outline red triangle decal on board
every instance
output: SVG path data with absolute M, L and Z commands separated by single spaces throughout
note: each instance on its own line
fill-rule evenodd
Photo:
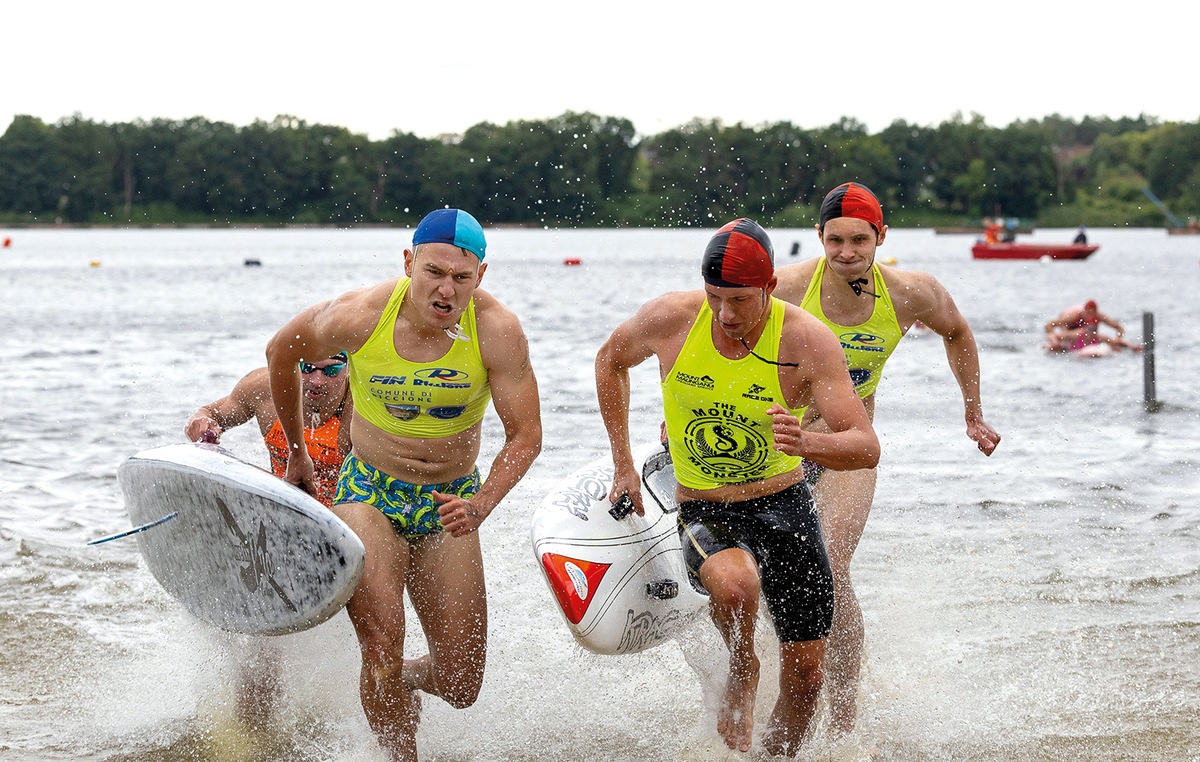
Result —
M 578 624 L 583 617 L 601 580 L 612 564 L 591 562 L 547 552 L 542 555 L 541 562 L 548 581 L 555 596 L 568 621 L 572 624 Z

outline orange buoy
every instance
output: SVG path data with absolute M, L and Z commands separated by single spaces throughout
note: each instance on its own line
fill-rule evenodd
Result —
M 3 240 L 3 247 L 7 248 L 10 247 L 12 242 L 10 237 L 5 237 Z
M 568 266 L 581 265 L 582 263 L 580 258 L 571 257 L 569 258 L 565 258 L 563 263 Z

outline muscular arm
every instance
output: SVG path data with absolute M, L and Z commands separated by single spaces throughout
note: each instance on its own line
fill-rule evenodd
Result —
M 194 412 L 185 425 L 185 434 L 190 441 L 206 441 L 219 444 L 220 437 L 225 431 L 243 424 L 254 418 L 270 404 L 270 392 L 267 368 L 259 368 L 246 375 L 234 386 L 229 395 L 202 406 Z
M 913 273 L 923 282 L 914 292 L 914 316 L 942 337 L 949 366 L 961 390 L 968 437 L 976 442 L 981 452 L 989 456 L 1000 442 L 1000 436 L 984 419 L 981 400 L 979 359 L 977 345 L 969 325 L 946 290 L 931 275 Z
M 298 365 L 300 361 L 328 357 L 341 351 L 353 351 L 362 346 L 374 325 L 370 320 L 378 318 L 380 308 L 375 308 L 379 290 L 390 293 L 388 284 L 346 294 L 336 299 L 315 305 L 298 314 L 285 324 L 268 343 L 266 352 L 270 391 L 281 426 L 289 446 L 289 458 L 285 479 L 313 493 L 315 489 L 312 460 L 304 444 L 303 434 L 304 428 L 302 380 Z
M 798 455 L 835 470 L 848 470 L 874 467 L 878 464 L 881 448 L 862 402 L 855 392 L 846 367 L 844 354 L 838 341 L 826 326 L 797 308 L 790 315 L 784 330 L 801 335 L 787 337 L 789 355 L 806 358 L 801 368 L 783 372 L 780 379 L 795 391 L 806 386 L 813 405 L 830 430 L 829 432 L 803 430 L 800 421 L 781 405 L 774 405 L 767 412 L 774 416 L 773 429 L 776 448 L 790 455 Z
M 672 313 L 671 305 L 682 302 L 678 294 L 659 297 L 647 303 L 631 317 L 617 327 L 598 351 L 595 362 L 595 376 L 599 410 L 608 434 L 614 466 L 613 486 L 609 498 L 614 501 L 624 493 L 630 497 L 638 514 L 644 515 L 638 474 L 634 464 L 630 442 L 629 420 L 630 408 L 630 370 L 659 352 L 663 336 L 670 331 L 670 324 L 663 319 Z
M 530 361 L 526 337 L 516 316 L 495 303 L 488 308 L 487 331 L 481 330 L 481 345 L 492 391 L 493 405 L 504 427 L 506 441 L 493 461 L 486 480 L 477 494 L 468 501 L 479 514 L 475 517 L 480 524 L 524 476 L 540 452 L 542 444 L 542 431 L 538 385 Z M 453 502 L 442 505 L 452 510 Z M 455 536 L 464 532 L 452 531 Z
M 798 306 L 802 301 L 809 284 L 815 271 L 818 260 L 812 259 L 807 261 L 788 265 L 778 268 L 775 272 L 777 284 L 771 296 Z
M 1098 313 L 1098 318 L 1101 323 L 1109 326 L 1115 330 L 1118 337 L 1123 337 L 1125 330 L 1123 325 L 1118 321 L 1102 313 Z
M 1071 324 L 1077 320 L 1079 316 L 1077 310 L 1068 310 L 1060 314 L 1045 324 L 1045 332 L 1052 332 L 1057 328 L 1068 329 Z

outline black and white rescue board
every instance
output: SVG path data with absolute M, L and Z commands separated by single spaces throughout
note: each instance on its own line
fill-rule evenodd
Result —
M 350 597 L 362 573 L 366 553 L 360 539 L 331 510 L 301 490 L 265 471 L 242 461 L 219 446 L 199 443 L 170 445 L 143 451 L 128 458 L 119 468 L 117 475 L 135 531 L 140 551 L 152 575 L 189 613 L 226 631 L 253 634 L 281 634 L 303 630 L 319 624 L 337 613 Z

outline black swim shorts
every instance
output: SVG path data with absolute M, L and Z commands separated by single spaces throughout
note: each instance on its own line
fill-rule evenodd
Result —
M 763 594 L 780 642 L 801 642 L 821 639 L 827 636 L 832 626 L 834 599 L 832 576 L 817 510 L 807 485 L 801 482 L 778 493 L 737 503 L 717 503 L 696 500 L 680 503 L 680 532 L 684 558 L 692 585 L 703 592 L 698 570 L 706 558 L 721 550 L 737 547 L 753 554 L 759 568 Z

